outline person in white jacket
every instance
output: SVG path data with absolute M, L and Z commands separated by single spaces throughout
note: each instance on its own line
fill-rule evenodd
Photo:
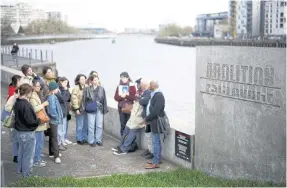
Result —
M 119 146 L 111 149 L 113 150 L 115 155 L 123 155 L 135 150 L 137 146 L 136 141 L 136 135 L 139 130 L 144 127 L 145 127 L 144 120 L 145 112 L 144 110 L 146 105 L 147 105 L 150 98 L 149 85 L 149 80 L 145 79 L 141 79 L 141 83 L 140 83 L 142 91 L 143 91 L 142 95 L 134 102 L 130 118 L 127 123 L 123 133 L 123 136 L 121 137 L 121 141 Z

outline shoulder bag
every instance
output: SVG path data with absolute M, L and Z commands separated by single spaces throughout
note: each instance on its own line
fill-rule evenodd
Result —
M 36 113 L 36 116 L 40 119 L 42 124 L 46 123 L 50 120 L 45 110 L 45 108 L 43 108 L 43 109 Z
M 15 124 L 15 115 L 14 110 L 13 108 L 10 114 L 11 115 L 6 116 L 6 117 L 3 122 L 4 123 L 2 123 L 4 127 L 9 128 L 13 128 Z

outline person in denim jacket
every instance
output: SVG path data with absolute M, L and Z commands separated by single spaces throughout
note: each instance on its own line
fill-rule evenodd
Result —
M 63 122 L 63 113 L 59 102 L 58 99 L 55 94 L 59 92 L 59 87 L 57 83 L 55 82 L 51 82 L 48 87 L 49 89 L 49 94 L 47 98 L 48 103 L 49 101 L 49 105 L 47 108 L 47 113 L 50 119 L 50 128 L 48 129 L 49 139 L 49 156 L 55 158 L 55 162 L 57 163 L 61 163 L 59 152 L 59 150 L 58 141 L 59 137 L 64 136 L 64 132 L 63 127 L 64 129 Z

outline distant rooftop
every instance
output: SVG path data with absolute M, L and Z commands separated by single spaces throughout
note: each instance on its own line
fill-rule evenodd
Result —
M 212 13 L 204 14 L 197 15 L 196 19 L 214 19 L 228 17 L 228 12 L 220 12 L 216 13 Z

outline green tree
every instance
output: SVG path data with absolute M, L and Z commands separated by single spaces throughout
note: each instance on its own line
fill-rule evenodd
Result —
M 183 28 L 175 24 L 168 24 L 168 25 L 159 31 L 159 36 L 163 37 L 166 36 L 174 36 L 179 37 L 189 35 L 191 34 L 193 30 L 192 27 L 185 27 Z
M 61 21 L 49 20 L 36 20 L 32 22 L 25 28 L 25 33 L 29 35 L 30 34 L 37 34 L 35 35 L 44 34 L 66 34 L 75 33 L 79 32 L 79 30 L 75 28 L 68 26 L 65 22 Z

